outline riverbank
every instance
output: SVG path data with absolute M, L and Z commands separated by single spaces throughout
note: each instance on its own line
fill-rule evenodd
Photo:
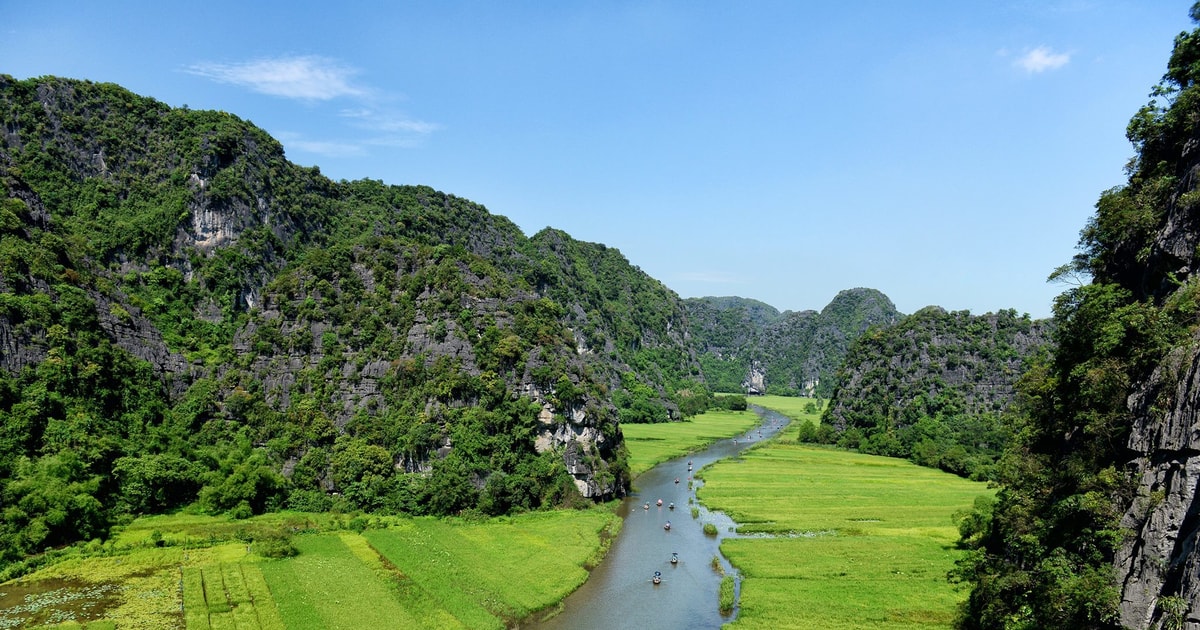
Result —
M 618 512 L 624 519 L 620 535 L 601 564 L 594 569 L 585 584 L 565 600 L 557 615 L 529 627 L 539 630 L 606 630 L 636 626 L 715 630 L 731 619 L 731 611 L 721 608 L 720 591 L 726 574 L 734 569 L 719 554 L 720 541 L 730 532 L 732 523 L 722 514 L 710 512 L 695 503 L 694 473 L 713 462 L 733 457 L 760 441 L 771 439 L 788 421 L 777 413 L 767 421 L 752 412 L 723 416 L 705 416 L 691 422 L 634 426 L 630 452 L 636 457 L 642 444 L 653 448 L 653 458 L 643 451 L 643 461 L 666 460 L 635 477 L 633 494 L 621 503 Z

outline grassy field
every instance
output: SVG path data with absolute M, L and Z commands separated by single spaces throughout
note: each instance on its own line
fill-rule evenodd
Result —
M 13 582 L 0 584 L 0 628 L 167 629 L 285 629 L 330 628 L 501 629 L 513 621 L 555 604 L 586 579 L 586 570 L 600 558 L 609 534 L 620 523 L 609 508 L 601 506 L 591 510 L 543 512 L 477 522 L 431 519 L 374 518 L 355 522 L 345 516 L 278 514 L 241 521 L 192 515 L 145 518 L 134 522 L 110 542 Z M 266 559 L 255 553 L 250 537 L 288 532 L 301 554 L 290 558 Z
M 770 534 L 766 537 L 729 538 L 722 542 L 722 552 L 743 575 L 739 615 L 732 628 L 949 628 L 958 602 L 965 596 L 945 579 L 959 553 L 954 546 L 958 534 L 952 515 L 971 506 L 976 496 L 990 492 L 986 486 L 901 460 L 776 442 L 755 448 L 736 460 L 720 462 L 702 472 L 705 483 L 697 495 L 706 506 L 726 512 L 738 522 L 740 534 Z
M 770 395 L 747 397 L 748 403 L 776 411 L 790 417 L 795 420 L 808 420 L 819 424 L 820 416 L 820 410 L 817 406 L 817 400 L 813 398 Z M 810 403 L 816 408 L 816 412 L 810 412 L 805 409 Z
M 776 411 L 794 420 L 784 430 L 779 437 L 779 441 L 794 443 L 798 441 L 797 435 L 801 424 L 805 422 L 810 422 L 814 425 L 820 425 L 821 408 L 817 406 L 817 400 L 813 398 L 801 397 L 791 397 L 771 395 L 748 397 L 748 403 Z M 812 403 L 814 411 L 805 410 Z
M 636 476 L 658 464 L 696 451 L 714 442 L 735 436 L 749 429 L 760 421 L 759 417 L 751 411 L 731 411 L 715 410 L 701 414 L 681 422 L 650 424 L 624 424 L 622 429 L 629 452 L 629 461 L 632 474 Z

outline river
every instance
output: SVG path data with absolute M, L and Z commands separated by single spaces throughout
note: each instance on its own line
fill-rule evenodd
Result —
M 718 594 L 722 574 L 712 567 L 715 557 L 725 573 L 733 574 L 733 568 L 719 553 L 720 539 L 733 535 L 734 522 L 722 513 L 708 511 L 695 501 L 695 489 L 702 485 L 697 479 L 689 490 L 689 478 L 707 464 L 735 455 L 752 444 L 773 436 L 790 421 L 785 415 L 753 406 L 764 422 L 742 435 L 715 443 L 702 451 L 660 464 L 636 478 L 632 494 L 621 502 L 618 513 L 625 521 L 604 560 L 592 571 L 586 583 L 564 600 L 562 612 L 544 622 L 521 626 L 540 630 L 717 629 L 734 617 L 719 613 Z M 717 536 L 704 535 L 703 525 L 710 522 L 717 526 Z M 661 584 L 651 583 L 655 572 L 661 572 Z M 693 520 L 690 508 L 698 507 L 699 516 Z M 673 552 L 678 553 L 679 561 L 673 565 L 670 561 Z M 671 529 L 663 529 L 669 520 Z

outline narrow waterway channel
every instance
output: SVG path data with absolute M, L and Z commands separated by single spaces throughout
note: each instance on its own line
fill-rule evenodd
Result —
M 605 559 L 593 570 L 586 583 L 566 599 L 561 612 L 545 622 L 522 626 L 539 630 L 716 629 L 734 617 L 719 613 L 718 594 L 722 573 L 712 567 L 716 557 L 722 571 L 732 574 L 733 569 L 719 553 L 720 539 L 732 535 L 733 521 L 723 514 L 707 511 L 695 499 L 695 490 L 702 484 L 688 481 L 705 465 L 734 455 L 753 444 L 773 436 L 790 420 L 785 415 L 753 406 L 763 421 L 745 434 L 717 442 L 705 450 L 664 463 L 640 475 L 634 482 L 633 492 L 618 508 L 624 524 Z M 718 529 L 717 536 L 705 536 L 702 525 L 712 522 Z M 651 582 L 656 571 L 662 575 L 659 585 Z M 691 516 L 691 507 L 700 509 L 697 519 Z M 678 563 L 671 563 L 672 553 L 678 553 Z M 669 520 L 670 530 L 663 527 Z

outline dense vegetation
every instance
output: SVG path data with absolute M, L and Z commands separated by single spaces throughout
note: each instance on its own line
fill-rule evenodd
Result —
M 609 248 L 583 243 L 552 229 L 527 239 L 513 223 L 475 203 L 421 186 L 391 186 L 368 180 L 336 182 L 287 161 L 279 143 L 251 124 L 227 113 L 173 108 L 109 84 L 48 78 L 19 81 L 0 75 L 0 506 L 0 568 L 49 547 L 104 536 L 113 523 L 194 503 L 205 511 L 246 516 L 283 507 L 445 514 L 469 511 L 497 514 L 620 494 L 629 486 L 619 422 L 663 421 L 702 411 L 713 403 L 684 337 L 686 315 L 679 298 Z
M 894 323 L 901 317 L 889 298 L 877 290 L 859 288 L 841 291 L 822 311 L 781 312 L 761 302 L 737 297 L 690 298 L 685 300 L 693 337 L 707 383 L 714 391 L 829 397 L 836 385 L 836 373 L 854 339 L 873 326 L 886 326 Z
M 1031 362 L 1046 352 L 1049 340 L 1045 322 L 1035 322 L 1010 310 L 976 316 L 964 311 L 949 312 L 937 307 L 927 307 L 887 328 L 874 328 L 855 340 L 839 373 L 838 384 L 823 419 L 824 432 L 814 426 L 801 437 L 807 441 L 832 442 L 867 453 L 907 458 L 917 463 L 977 479 L 993 478 L 995 462 L 1011 439 L 1013 422 L 1008 416 L 1016 382 Z
M 1146 384 L 1161 365 L 1157 378 L 1169 380 L 1181 374 L 1163 361 L 1173 350 L 1193 348 L 1200 314 L 1200 285 L 1192 272 L 1200 262 L 1195 207 L 1197 201 L 1195 140 L 1200 116 L 1200 33 L 1199 29 L 1178 35 L 1164 77 L 1147 104 L 1132 119 L 1126 132 L 1137 153 L 1128 166 L 1128 184 L 1104 192 L 1081 235 L 1079 255 L 1055 273 L 1057 278 L 1090 277 L 1092 281 L 1067 290 L 1055 302 L 1057 352 L 1026 375 L 1023 385 L 1022 422 L 1017 428 L 1018 442 L 1000 467 L 1003 487 L 993 508 L 983 509 L 963 524 L 964 541 L 973 550 L 957 574 L 974 587 L 960 625 L 964 628 L 1120 628 L 1120 587 L 1113 571 L 1114 554 L 1125 536 L 1121 516 L 1134 500 L 1137 485 L 1126 467 L 1131 429 L 1130 395 Z M 1176 596 L 1185 579 L 1177 565 L 1152 620 L 1154 627 L 1183 627 L 1186 605 Z M 1153 422 L 1161 424 L 1176 387 L 1167 385 L 1148 411 Z M 1200 2 L 1191 8 L 1191 18 L 1200 23 Z M 1163 566 L 1178 560 L 1162 557 Z

